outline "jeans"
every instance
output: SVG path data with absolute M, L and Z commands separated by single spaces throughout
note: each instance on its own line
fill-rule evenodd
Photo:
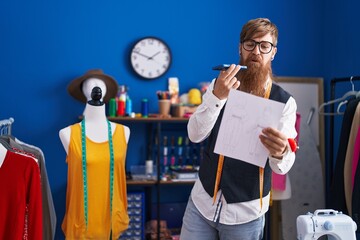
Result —
M 228 225 L 222 224 L 218 222 L 215 222 L 205 219 L 197 209 L 190 196 L 183 219 L 183 224 L 181 230 L 180 236 L 180 240 L 261 240 L 263 236 L 263 233 L 265 221 L 264 215 L 250 222 L 242 224 L 232 225 Z

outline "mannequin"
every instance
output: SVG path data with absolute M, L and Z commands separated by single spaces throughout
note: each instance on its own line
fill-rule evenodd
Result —
M 99 100 L 104 104 L 95 103 L 92 100 L 91 94 L 93 88 L 97 87 L 101 89 L 102 97 L 106 95 L 106 86 L 104 82 L 100 79 L 94 78 L 89 78 L 83 82 L 82 91 L 88 101 L 85 107 L 83 115 L 86 120 L 86 136 L 95 142 L 102 142 L 108 140 L 105 105 L 102 101 L 103 97 Z M 69 125 L 68 127 L 61 129 L 59 133 L 60 139 L 67 154 L 70 140 L 71 130 Z M 124 127 L 126 141 L 127 143 L 130 135 L 130 130 L 126 125 Z M 111 122 L 112 133 L 114 133 L 116 125 Z
M 67 154 L 66 160 L 68 165 L 68 177 L 66 203 L 66 211 L 62 225 L 62 229 L 67 239 L 111 239 L 118 239 L 121 233 L 127 229 L 129 222 L 127 210 L 126 180 L 125 165 L 127 147 L 130 131 L 128 127 L 108 121 L 105 112 L 105 104 L 103 100 L 109 85 L 99 78 L 92 77 L 84 80 L 80 86 L 87 101 L 83 115 L 85 121 L 73 124 L 60 130 L 59 135 L 64 148 Z

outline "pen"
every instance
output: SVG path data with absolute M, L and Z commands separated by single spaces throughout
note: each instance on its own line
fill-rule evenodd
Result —
M 169 91 L 157 91 L 156 93 L 159 100 L 166 99 L 170 99 L 170 95 Z
M 216 66 L 211 69 L 216 70 L 218 70 L 223 71 L 228 69 L 231 65 L 232 64 L 222 64 L 217 66 Z M 240 70 L 244 70 L 247 69 L 247 66 L 240 65 Z

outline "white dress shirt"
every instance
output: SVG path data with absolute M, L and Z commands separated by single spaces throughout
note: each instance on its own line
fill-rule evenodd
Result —
M 205 190 L 199 178 L 197 179 L 192 190 L 191 195 L 193 202 L 202 215 L 209 220 L 214 221 L 220 220 L 219 223 L 231 225 L 246 223 L 256 219 L 266 213 L 269 207 L 270 194 L 263 197 L 263 203 L 261 208 L 260 199 L 237 203 L 227 204 L 225 198 L 223 197 L 221 189 L 218 191 L 215 204 L 213 204 L 213 199 Z M 193 142 L 197 143 L 206 139 L 209 135 L 227 99 L 219 100 L 213 93 L 215 78 L 209 86 L 206 92 L 203 96 L 202 102 L 198 107 L 196 111 L 190 118 L 187 126 L 189 139 Z M 296 114 L 297 106 L 294 98 L 291 96 L 285 105 L 278 129 L 289 138 L 295 138 L 297 134 L 295 128 Z M 269 156 L 269 164 L 273 172 L 280 174 L 286 174 L 292 166 L 295 160 L 295 154 L 288 150 L 283 156 L 281 160 Z

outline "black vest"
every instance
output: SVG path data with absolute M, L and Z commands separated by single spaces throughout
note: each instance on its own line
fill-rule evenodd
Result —
M 235 203 L 248 201 L 260 198 L 259 185 L 259 167 L 251 164 L 228 157 L 224 157 L 223 171 L 222 174 L 219 187 L 222 191 L 227 203 Z M 206 148 L 204 151 L 204 158 L 200 165 L 199 176 L 203 186 L 208 194 L 213 197 L 219 154 L 214 153 L 214 149 L 217 137 L 223 114 L 224 108 L 223 108 L 220 113 L 216 122 L 208 138 L 208 143 Z M 273 82 L 269 99 L 284 103 L 286 103 L 290 97 L 289 93 Z M 269 193 L 271 186 L 271 169 L 267 160 L 267 162 L 264 170 L 264 179 L 263 196 L 265 196 Z

